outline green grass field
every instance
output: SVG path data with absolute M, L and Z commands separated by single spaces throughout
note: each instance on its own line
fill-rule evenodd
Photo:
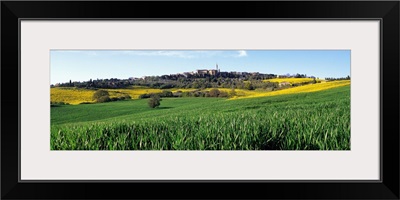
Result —
M 147 99 L 123 101 L 95 104 L 71 105 L 64 105 L 51 108 L 51 150 L 58 150 L 350 150 L 350 86 L 345 86 L 318 92 L 232 100 L 228 100 L 221 98 L 163 98 L 160 107 L 155 109 L 149 108 L 147 104 Z

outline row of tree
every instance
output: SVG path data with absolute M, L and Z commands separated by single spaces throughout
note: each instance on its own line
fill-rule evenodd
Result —
M 328 81 L 341 80 L 350 80 L 350 76 L 346 76 L 348 77 L 334 78 L 330 77 L 326 78 L 324 79 Z
M 94 80 L 90 79 L 89 81 L 83 81 L 83 82 L 70 80 L 69 82 L 64 83 L 60 83 L 53 85 L 50 86 L 52 87 L 73 87 L 80 88 L 95 89 L 97 88 L 110 89 L 125 88 L 134 84 L 133 83 L 132 81 L 128 79 L 122 79 L 124 80 L 118 79 L 113 78 L 111 79 L 100 79 Z
M 236 94 L 235 90 L 233 89 L 229 92 L 222 91 L 215 88 L 214 88 L 209 91 L 196 90 L 192 91 L 185 91 L 187 92 L 178 91 L 173 93 L 170 91 L 164 91 L 160 93 L 155 93 L 143 94 L 139 96 L 139 99 L 143 99 L 150 98 L 155 95 L 159 96 L 160 97 L 218 97 L 222 98 L 235 96 Z
M 100 103 L 114 101 L 122 100 L 131 99 L 131 96 L 125 94 L 119 97 L 110 97 L 109 92 L 105 90 L 97 90 L 94 94 L 93 93 L 92 100 L 98 103 Z
M 93 89 L 106 89 L 125 88 L 131 86 L 142 86 L 159 89 L 184 88 L 196 89 L 215 88 L 223 88 L 246 89 L 251 90 L 259 88 L 264 89 L 275 89 L 279 87 L 279 84 L 274 82 L 269 82 L 270 76 L 264 76 L 247 74 L 249 75 L 242 75 L 237 77 L 227 78 L 214 76 L 200 77 L 191 77 L 191 78 L 179 76 L 179 77 L 163 75 L 165 76 L 156 76 L 146 77 L 142 79 L 100 79 L 81 82 L 74 82 L 70 81 L 66 83 L 51 85 L 51 87 L 71 87 Z M 325 78 L 329 81 L 338 80 L 350 80 L 350 76 L 340 78 Z M 305 74 L 297 74 L 296 77 L 305 77 Z
M 279 86 L 278 83 L 270 82 L 264 80 L 248 79 L 249 80 L 226 78 L 198 78 L 194 79 L 186 78 L 182 78 L 179 80 L 156 80 L 140 79 L 132 81 L 122 80 L 114 81 L 110 81 L 106 79 L 100 80 L 91 81 L 83 82 L 73 82 L 58 84 L 56 86 L 52 85 L 52 87 L 71 87 L 91 89 L 108 89 L 125 88 L 131 86 L 141 86 L 159 89 L 183 88 L 192 89 L 219 88 L 225 88 L 246 89 L 251 90 L 259 88 L 265 89 L 270 88 L 276 88 Z
M 277 88 L 278 84 L 276 83 L 268 82 L 269 79 L 277 77 L 273 74 L 247 73 L 238 74 L 232 73 L 222 72 L 216 75 L 193 75 L 189 76 L 177 75 L 150 76 L 139 79 L 118 79 L 114 78 L 108 79 L 99 79 L 80 82 L 76 81 L 71 81 L 64 83 L 59 83 L 55 85 L 51 85 L 51 87 L 71 87 L 92 89 L 101 88 L 107 89 L 124 88 L 131 86 L 142 86 L 159 89 L 182 88 L 202 89 L 207 88 L 234 88 L 238 89 Z M 297 74 L 296 77 L 305 77 L 305 74 Z M 247 84 L 250 82 L 251 85 Z

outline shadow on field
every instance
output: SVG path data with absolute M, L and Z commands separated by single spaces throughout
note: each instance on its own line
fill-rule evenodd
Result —
M 260 103 L 265 104 L 278 103 L 287 102 L 290 100 L 267 100 Z
M 172 107 L 159 107 L 156 109 L 170 109 L 174 107 Z
M 249 106 L 245 107 L 245 109 L 258 109 L 263 107 L 261 106 Z
M 232 112 L 236 112 L 240 110 L 241 109 L 231 109 L 222 111 L 223 112 L 229 113 Z
M 282 143 L 280 142 L 282 141 L 270 141 L 270 142 L 262 144 L 260 149 L 263 150 L 300 150 L 298 149 L 281 149 L 284 148 Z M 309 145 L 305 145 L 304 149 L 300 149 L 303 150 L 320 150 L 320 147 L 314 144 L 307 144 Z
M 261 146 L 261 150 L 280 150 L 280 146 L 279 142 L 273 141 L 275 142 L 270 142 L 262 144 Z

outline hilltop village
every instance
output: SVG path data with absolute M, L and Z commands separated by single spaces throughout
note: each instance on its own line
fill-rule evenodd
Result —
M 234 71 L 228 72 L 221 72 L 219 68 L 217 63 L 215 69 L 197 69 L 196 71 L 179 73 L 161 76 L 161 77 L 171 79 L 176 79 L 181 77 L 188 78 L 198 78 L 211 77 L 215 77 L 220 78 L 218 77 L 227 78 L 238 78 L 245 79 L 246 77 L 250 77 L 250 76 L 257 79 L 267 79 L 280 77 L 274 74 L 264 74 L 257 72 L 238 72 Z M 145 76 L 141 78 L 144 79 L 149 77 L 151 76 Z
M 246 89 L 251 90 L 259 88 L 270 90 L 274 90 L 283 86 L 298 86 L 313 83 L 317 83 L 320 78 L 313 76 L 308 76 L 305 74 L 286 74 L 282 75 L 272 74 L 266 74 L 258 72 L 252 72 L 220 71 L 217 63 L 214 69 L 200 69 L 190 72 L 185 72 L 173 74 L 157 76 L 144 76 L 140 78 L 132 77 L 125 79 L 112 78 L 108 79 L 100 79 L 84 81 L 83 82 L 70 80 L 69 82 L 53 84 L 49 87 L 71 87 L 91 89 L 105 88 L 106 89 L 126 88 L 132 86 L 141 86 L 158 89 L 185 88 L 199 89 L 212 88 Z M 308 81 L 297 83 L 282 82 L 270 81 L 269 80 L 278 78 L 304 78 Z M 328 81 L 339 80 L 350 80 L 350 76 L 337 78 L 322 78 Z
M 298 78 L 310 78 L 315 79 L 316 77 L 312 76 L 308 76 L 305 74 L 287 74 L 283 75 L 271 74 L 266 74 L 258 72 L 251 72 L 221 71 L 218 66 L 217 63 L 214 69 L 200 69 L 190 72 L 185 72 L 173 74 L 157 76 L 144 76 L 140 78 L 132 77 L 125 79 L 119 79 L 115 78 L 90 80 L 82 82 L 74 81 L 71 80 L 65 83 L 58 83 L 50 87 L 70 87 L 85 88 L 89 89 L 94 88 L 125 88 L 131 86 L 143 86 L 160 89 L 181 88 L 193 88 L 197 89 L 208 88 L 224 88 L 251 89 L 261 88 L 265 89 L 270 88 L 278 88 L 280 84 L 273 82 L 269 82 L 268 79 L 281 78 L 287 78 L 291 77 Z

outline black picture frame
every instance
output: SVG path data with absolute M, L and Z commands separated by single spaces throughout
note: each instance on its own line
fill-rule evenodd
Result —
M 1 117 L 1 199 L 168 199 L 218 198 L 235 199 L 250 199 L 254 198 L 265 199 L 399 199 L 399 61 L 399 13 L 400 5 L 399 1 L 257 1 L 192 1 L 114 1 L 1 1 Z M 261 181 L 180 181 L 115 182 L 77 181 L 43 182 L 19 182 L 19 141 L 18 134 L 20 130 L 19 124 L 20 110 L 19 76 L 19 23 L 21 18 L 26 19 L 143 19 L 163 18 L 176 19 L 328 19 L 346 20 L 351 19 L 381 19 L 381 76 L 382 80 L 381 91 L 381 147 L 381 181 L 375 182 L 364 181 L 350 182 L 343 181 L 327 182 L 309 181 L 311 182 L 298 181 L 294 182 L 280 181 L 265 182 Z

